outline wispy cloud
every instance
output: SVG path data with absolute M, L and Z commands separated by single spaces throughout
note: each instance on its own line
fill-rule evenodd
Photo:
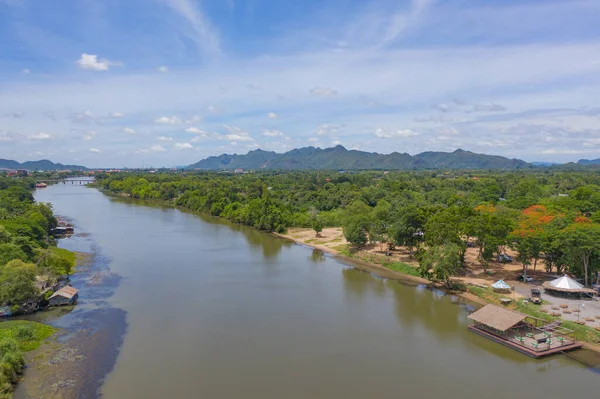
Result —
M 219 37 L 215 29 L 212 25 L 209 19 L 201 7 L 200 3 L 189 0 L 159 0 L 167 5 L 181 17 L 186 20 L 189 25 L 190 31 L 188 35 L 196 44 L 201 51 L 207 55 L 213 56 L 217 56 L 221 54 L 220 43 Z
M 181 119 L 175 116 L 171 116 L 171 117 L 164 116 L 156 119 L 153 121 L 157 124 L 175 125 L 182 124 L 182 123 Z

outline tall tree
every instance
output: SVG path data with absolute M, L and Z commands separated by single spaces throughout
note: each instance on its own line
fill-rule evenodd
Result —
M 583 270 L 585 285 L 588 286 L 590 273 L 590 260 L 593 255 L 600 252 L 600 224 L 593 223 L 589 218 L 578 217 L 575 222 L 563 230 L 563 241 L 568 252 L 576 258 L 580 260 Z
M 27 300 L 33 298 L 39 293 L 35 285 L 35 265 L 18 260 L 12 260 L 0 269 L 0 302 L 14 305 L 20 305 Z
M 461 263 L 461 252 L 462 248 L 459 245 L 452 243 L 440 246 L 431 247 L 419 255 L 419 273 L 424 277 L 443 282 L 446 286 L 450 287 L 450 277 L 455 274 Z

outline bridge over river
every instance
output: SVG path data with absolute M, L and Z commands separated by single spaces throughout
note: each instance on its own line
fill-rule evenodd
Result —
M 71 177 L 63 179 L 39 179 L 36 181 L 37 183 L 54 184 L 76 184 L 83 185 L 92 183 L 96 182 L 94 177 L 77 177 L 69 178 Z

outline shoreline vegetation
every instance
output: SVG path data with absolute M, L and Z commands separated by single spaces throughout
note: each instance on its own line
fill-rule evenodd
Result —
M 68 277 L 74 270 L 77 262 L 75 253 L 58 247 L 53 232 L 59 225 L 50 204 L 36 202 L 32 194 L 37 181 L 31 177 L 13 178 L 0 176 L 0 315 L 2 319 L 0 323 L 0 398 L 10 398 L 25 366 L 24 353 L 34 350 L 57 330 L 53 327 L 37 322 L 21 320 L 9 320 L 10 317 L 32 313 L 48 305 L 50 296 L 57 290 L 68 283 Z
M 220 217 L 239 224 L 250 226 L 349 260 L 367 270 L 388 277 L 441 287 L 479 304 L 500 303 L 501 297 L 487 287 L 490 279 L 516 280 L 520 274 L 538 276 L 568 273 L 580 278 L 588 286 L 600 279 L 600 173 L 593 171 L 468 171 L 339 172 L 329 171 L 281 172 L 265 171 L 244 174 L 204 171 L 96 174 L 96 186 L 114 195 L 172 205 L 190 211 Z M 566 327 L 575 331 L 578 339 L 593 344 L 600 344 L 600 329 L 564 321 Z M 508 307 L 548 321 L 551 316 L 530 305 L 523 296 L 515 293 Z M 322 236 L 332 229 L 336 229 L 336 236 L 327 243 Z

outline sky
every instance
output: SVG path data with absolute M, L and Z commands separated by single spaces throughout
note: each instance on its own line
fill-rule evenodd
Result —
M 380 153 L 466 150 L 534 161 L 564 162 L 600 158 L 600 1 L 553 0 L 105 0 L 0 0 L 0 158 L 22 161 L 42 159 L 91 167 L 143 167 L 182 166 L 219 153 L 246 153 L 257 148 L 280 152 L 310 145 L 323 148 L 341 144 L 347 148 Z

